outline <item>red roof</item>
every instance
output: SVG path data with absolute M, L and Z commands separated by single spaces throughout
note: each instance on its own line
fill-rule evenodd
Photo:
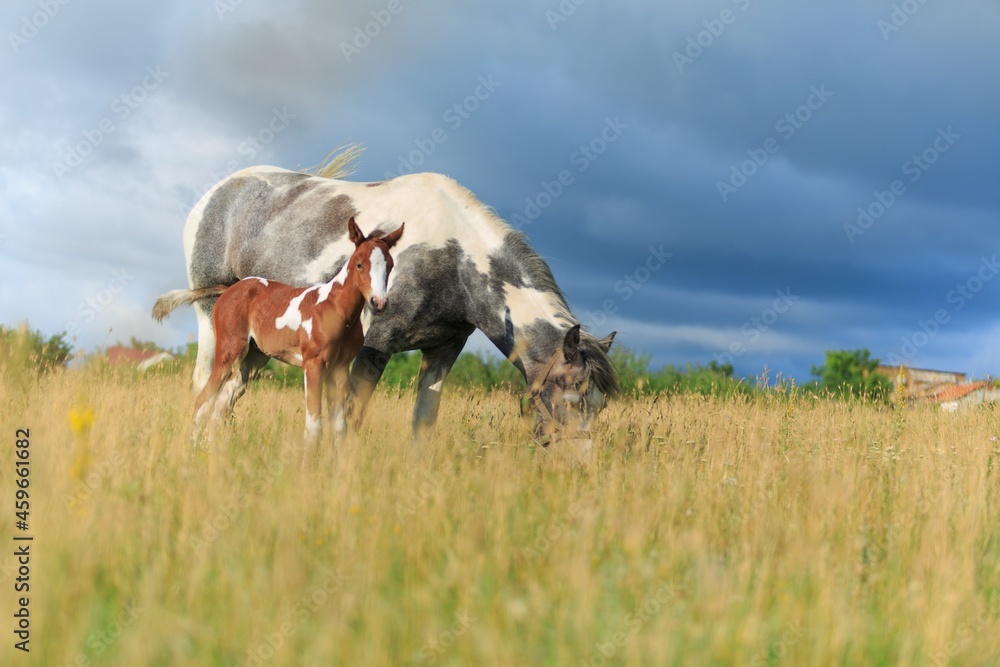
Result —
M 974 392 L 975 391 L 988 385 L 987 381 L 979 381 L 969 383 L 954 385 L 941 390 L 932 396 L 931 400 L 938 403 L 950 401 L 958 400 Z

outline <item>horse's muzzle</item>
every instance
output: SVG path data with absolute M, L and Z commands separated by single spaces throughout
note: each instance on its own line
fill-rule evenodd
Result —
M 370 302 L 373 312 L 377 314 L 382 313 L 385 309 L 387 305 L 388 301 L 386 297 L 379 297 L 373 296 L 370 298 Z

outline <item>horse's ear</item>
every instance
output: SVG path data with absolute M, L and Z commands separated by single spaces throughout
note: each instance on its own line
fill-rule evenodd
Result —
M 580 325 L 576 324 L 569 329 L 566 334 L 563 343 L 564 358 L 567 363 L 574 363 L 577 357 L 580 340 Z
M 401 236 L 404 230 L 405 222 L 400 224 L 399 228 L 395 230 L 391 233 L 381 238 L 385 242 L 386 246 L 390 249 L 397 243 Z
M 613 330 L 609 335 L 602 339 L 598 341 L 598 345 L 603 349 L 605 353 L 609 352 L 615 336 L 617 332 Z
M 349 238 L 355 246 L 358 246 L 366 240 L 364 235 L 356 223 L 353 216 L 349 219 L 348 224 Z

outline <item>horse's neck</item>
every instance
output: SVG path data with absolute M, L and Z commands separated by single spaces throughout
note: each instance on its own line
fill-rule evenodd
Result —
M 359 319 L 363 310 L 365 302 L 364 296 L 357 283 L 356 274 L 352 271 L 348 271 L 341 281 L 339 274 L 329 281 L 319 287 L 320 295 L 324 290 L 328 291 L 327 298 L 317 302 L 315 307 L 319 314 L 337 311 L 344 317 L 345 323 L 349 324 Z
M 475 323 L 507 358 L 531 381 L 534 376 L 548 361 L 561 344 L 564 332 L 576 322 L 569 311 L 561 304 L 558 295 L 529 288 L 514 288 L 507 286 L 504 312 L 496 314 L 495 320 L 491 315 L 489 322 Z

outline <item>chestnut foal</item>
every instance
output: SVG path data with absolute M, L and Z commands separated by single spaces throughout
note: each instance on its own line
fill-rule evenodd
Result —
M 388 235 L 365 237 L 352 218 L 348 222 L 349 238 L 355 245 L 355 251 L 339 273 L 327 283 L 300 288 L 262 278 L 247 277 L 229 287 L 222 286 L 185 291 L 195 293 L 188 297 L 173 297 L 187 302 L 219 295 L 211 314 L 216 340 L 216 352 L 210 378 L 196 400 L 194 439 L 198 438 L 208 413 L 212 411 L 214 424 L 230 411 L 245 389 L 247 378 L 243 378 L 239 368 L 250 349 L 251 340 L 265 355 L 304 368 L 306 401 L 305 438 L 313 444 L 321 432 L 321 391 L 326 384 L 328 410 L 334 417 L 334 430 L 339 434 L 347 430 L 343 415 L 348 386 L 349 365 L 362 347 L 364 338 L 360 318 L 367 303 L 377 315 L 387 307 L 387 281 L 394 264 L 389 251 L 402 235 L 403 225 Z

